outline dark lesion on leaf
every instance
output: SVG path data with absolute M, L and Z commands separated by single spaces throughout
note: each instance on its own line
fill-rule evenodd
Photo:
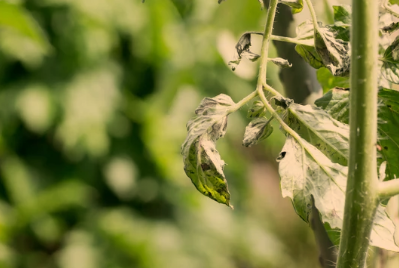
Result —
M 278 162 L 284 159 L 284 158 L 286 154 L 286 152 L 281 152 L 277 158 L 276 161 Z
M 208 164 L 204 163 L 202 163 L 201 166 L 202 170 L 205 171 L 212 169 L 211 168 Z

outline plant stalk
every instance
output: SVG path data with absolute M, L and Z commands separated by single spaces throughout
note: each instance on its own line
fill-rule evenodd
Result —
M 349 166 L 343 226 L 341 236 L 337 268 L 364 268 L 367 252 L 369 245 L 373 221 L 378 202 L 378 182 L 376 165 L 377 117 L 377 96 L 378 36 L 378 1 L 362 0 L 352 0 L 352 9 L 351 45 L 352 49 L 350 77 L 351 81 L 350 112 L 350 147 Z
M 269 42 L 271 35 L 273 27 L 273 24 L 277 7 L 278 1 L 279 0 L 270 0 L 269 5 L 268 11 L 267 12 L 267 16 L 265 28 L 263 36 L 261 52 L 260 65 L 257 87 L 258 93 L 263 92 L 262 84 L 266 84 L 267 64 L 268 58 Z
M 399 195 L 399 179 L 393 179 L 393 180 L 381 182 L 379 184 L 379 188 L 378 186 L 379 192 L 379 197 L 381 200 L 397 195 Z

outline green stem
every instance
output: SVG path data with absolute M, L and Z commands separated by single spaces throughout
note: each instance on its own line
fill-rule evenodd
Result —
M 287 37 L 281 36 L 271 35 L 270 38 L 271 40 L 278 41 L 286 42 L 291 43 L 302 45 L 310 46 L 314 46 L 314 40 L 312 39 L 308 39 L 302 40 L 294 38 Z
M 319 30 L 319 26 L 318 26 L 316 14 L 313 6 L 311 2 L 311 0 L 305 0 L 309 9 L 312 19 L 312 20 L 314 27 L 315 30 Z
M 260 64 L 260 69 L 258 79 L 257 87 L 258 93 L 262 92 L 263 95 L 263 93 L 262 84 L 266 84 L 267 64 L 268 58 L 269 42 L 273 27 L 273 24 L 277 7 L 278 1 L 279 0 L 270 0 L 267 16 L 265 28 L 263 36 L 261 53 Z
M 228 113 L 232 113 L 238 110 L 239 109 L 248 102 L 257 96 L 257 92 L 256 91 L 252 92 L 252 93 L 245 97 L 229 109 Z
M 270 35 L 270 40 L 285 42 L 297 44 L 310 46 L 314 46 L 314 42 L 313 39 L 301 39 L 286 37 L 284 36 Z M 262 35 L 264 35 L 264 33 L 255 31 L 248 31 L 241 35 L 249 34 Z M 313 35 L 308 36 L 311 37 L 313 37 Z M 304 38 L 306 37 L 302 37 L 300 38 Z
M 348 176 L 343 225 L 341 236 L 337 268 L 364 267 L 369 244 L 373 221 L 378 202 L 378 186 L 376 156 L 377 126 L 377 92 L 378 86 L 377 82 L 378 32 L 378 1 L 362 0 L 352 0 L 352 9 L 351 46 L 352 47 L 350 76 L 351 84 L 350 109 L 350 148 Z
M 399 179 L 395 179 L 388 181 L 384 181 L 379 183 L 378 192 L 380 200 L 386 199 L 393 196 L 398 195 L 399 195 Z

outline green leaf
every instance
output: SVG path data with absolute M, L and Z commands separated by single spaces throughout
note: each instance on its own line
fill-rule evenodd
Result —
M 318 27 L 318 29 L 315 29 L 315 48 L 323 63 L 331 72 L 335 76 L 346 76 L 349 74 L 350 60 L 350 56 L 348 43 L 341 40 L 335 38 L 333 31 L 327 27 Z
M 389 3 L 393 5 L 394 4 L 395 4 L 399 5 L 399 0 L 389 0 Z
M 341 77 L 333 76 L 330 71 L 326 68 L 320 68 L 317 72 L 317 79 L 323 89 L 323 92 L 326 92 L 335 87 L 338 87 L 347 88 L 350 86 L 349 81 L 349 77 Z
M 329 159 L 315 147 L 302 139 L 297 140 L 288 135 L 284 146 L 278 159 L 279 163 L 279 171 L 281 178 L 282 196 L 291 198 L 294 207 L 298 215 L 308 223 L 312 205 L 312 197 L 314 200 L 315 206 L 319 210 L 322 222 L 327 223 L 334 229 L 341 229 L 343 224 L 347 171 L 347 167 L 334 163 Z M 375 217 L 371 235 L 370 244 L 378 247 L 395 251 L 399 251 L 399 248 L 395 245 L 394 238 L 395 227 L 387 215 L 383 207 L 379 206 Z
M 223 171 L 225 163 L 221 158 L 215 146 L 215 141 L 225 135 L 227 124 L 227 116 L 229 113 L 229 108 L 235 104 L 229 96 L 221 94 L 213 98 L 204 98 L 196 110 L 196 117 L 189 121 L 187 125 L 188 134 L 186 139 L 182 146 L 182 152 L 184 163 L 184 169 L 186 173 L 198 190 L 203 194 L 218 202 L 230 206 L 230 194 L 228 190 L 227 183 Z
M 321 108 L 331 115 L 335 119 L 346 124 L 349 124 L 349 89 L 347 89 L 336 87 L 315 101 L 315 105 Z
M 301 12 L 303 8 L 303 0 L 281 0 L 278 2 L 289 6 L 292 8 L 292 13 L 295 14 Z
M 380 147 L 383 160 L 387 161 L 386 172 L 387 176 L 386 180 L 390 180 L 395 178 L 399 178 L 399 162 L 398 164 L 399 147 L 399 92 L 395 90 L 387 89 L 380 89 L 378 93 L 378 98 L 381 103 L 378 110 L 378 143 Z
M 249 109 L 247 115 L 247 117 L 252 119 L 255 118 L 264 116 L 266 113 L 266 108 L 262 102 L 258 100 L 258 101 L 253 102 L 253 103 Z
M 322 59 L 320 57 L 317 53 L 315 48 L 311 46 L 301 45 L 296 45 L 295 48 L 296 52 L 308 63 L 313 67 L 313 68 L 318 69 L 324 66 L 323 63 Z
M 382 59 L 383 63 L 382 67 L 381 68 L 382 75 L 389 81 L 396 84 L 399 84 L 399 35 L 395 40 L 385 51 Z
M 399 155 L 399 103 L 399 92 L 395 90 L 387 89 L 384 88 L 379 90 L 378 95 L 379 106 L 378 113 L 378 139 L 379 157 L 378 162 L 379 166 L 382 162 L 386 161 L 386 180 L 390 180 L 399 177 L 399 165 L 396 157 Z M 345 123 L 349 123 L 349 96 L 350 94 L 348 90 L 343 90 L 339 88 L 335 88 L 316 101 L 314 104 L 323 109 L 331 115 L 335 119 Z
M 11 29 L 28 38 L 40 45 L 43 49 L 48 50 L 50 46 L 46 37 L 44 33 L 36 22 L 21 6 L 2 1 L 0 1 L 0 28 L 7 27 L 5 28 Z
M 273 118 L 269 119 L 262 117 L 264 118 L 257 118 L 251 121 L 247 127 L 246 126 L 243 142 L 243 146 L 248 147 L 249 147 L 265 139 L 269 136 L 270 136 L 273 131 L 273 127 L 269 124 L 272 119 Z
M 288 115 L 286 119 L 287 124 L 303 138 L 314 146 L 323 153 L 331 160 L 335 163 L 338 163 L 342 165 L 347 165 L 349 156 L 349 126 L 336 120 L 329 114 L 327 112 L 320 108 L 308 105 L 305 106 L 297 104 L 291 104 L 288 110 Z
M 335 22 L 339 21 L 346 24 L 351 24 L 351 15 L 352 9 L 351 11 L 351 6 L 347 5 L 335 5 L 337 6 L 333 6 L 334 14 L 334 20 Z
M 288 68 L 292 67 L 292 64 L 289 63 L 288 60 L 282 58 L 276 57 L 278 58 L 269 58 L 268 60 L 272 62 L 276 65 L 282 68 Z

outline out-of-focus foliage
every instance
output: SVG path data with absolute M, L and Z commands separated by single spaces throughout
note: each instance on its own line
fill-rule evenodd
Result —
M 313 239 L 306 224 L 298 220 L 289 202 L 281 198 L 274 157 L 282 147 L 283 138 L 274 132 L 263 145 L 248 149 L 240 146 L 247 121 L 245 113 L 230 115 L 226 138 L 218 142 L 218 150 L 228 165 L 224 170 L 230 179 L 229 189 L 233 194 L 234 212 L 198 194 L 184 173 L 179 149 L 186 135 L 185 125 L 203 97 L 226 93 L 238 100 L 253 90 L 257 66 L 244 60 L 233 74 L 226 64 L 234 55 L 234 46 L 241 33 L 249 29 L 261 30 L 264 14 L 256 1 L 225 1 L 222 6 L 211 0 L 176 1 L 152 0 L 143 4 L 138 0 L 31 0 L 0 2 L 0 268 L 28 267 L 93 268 L 110 267 L 160 268 L 171 267 L 255 267 L 316 267 L 317 259 Z M 277 87 L 277 68 L 270 65 L 270 83 Z M 229 131 L 233 127 L 243 131 Z

